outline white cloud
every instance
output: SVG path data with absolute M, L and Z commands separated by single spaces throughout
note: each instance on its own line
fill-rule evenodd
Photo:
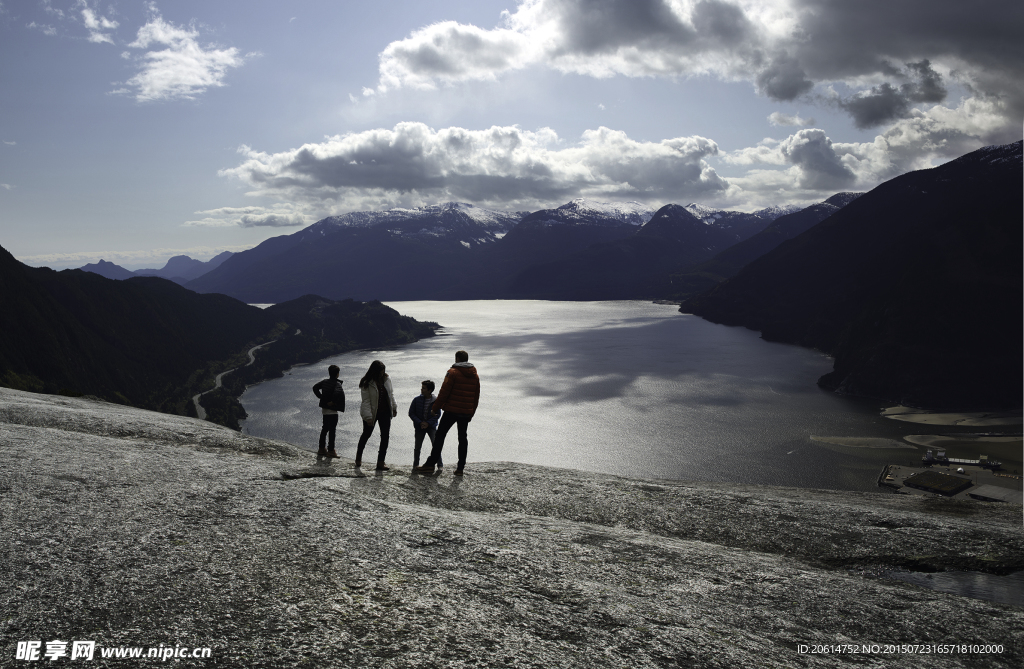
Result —
M 722 160 L 728 164 L 741 165 L 768 164 L 784 165 L 787 161 L 778 147 L 781 141 L 771 138 L 765 138 L 753 147 L 748 147 L 730 152 L 721 156 Z
M 10 146 L 13 146 L 17 144 L 17 142 L 15 141 L 11 141 L 3 140 L 3 144 Z
M 298 211 L 294 205 L 280 203 L 270 207 L 225 207 L 194 212 L 202 218 L 185 222 L 184 226 L 195 227 L 292 227 L 306 225 L 315 221 L 311 218 Z
M 496 75 L 508 70 L 523 68 L 541 55 L 533 47 L 529 36 L 518 30 L 503 29 L 485 30 L 474 26 L 448 21 L 435 24 L 414 32 L 409 38 L 389 44 L 380 55 L 380 90 L 404 86 L 419 88 L 434 88 L 437 81 L 448 83 L 474 79 L 494 79 Z
M 1008 143 L 1020 139 L 1019 128 L 1007 128 L 1004 121 L 1006 113 L 1003 101 L 973 98 L 963 99 L 955 110 L 938 104 L 926 110 L 912 109 L 908 118 L 901 119 L 872 141 L 863 143 L 835 143 L 834 148 L 845 164 L 857 173 L 862 182 L 876 184 L 908 171 L 931 167 L 987 145 Z
M 743 176 L 729 178 L 729 189 L 720 197 L 731 202 L 763 205 L 818 201 L 840 190 L 869 190 L 887 180 L 909 171 L 929 168 L 987 145 L 1008 143 L 1019 139 L 1019 135 L 1004 125 L 1005 110 L 1000 100 L 965 98 L 954 110 L 941 104 L 925 109 L 912 108 L 907 118 L 900 119 L 870 142 L 851 143 L 831 142 L 820 129 L 803 129 L 782 140 L 767 138 L 756 145 L 722 154 L 720 158 L 727 164 L 752 167 Z M 786 169 L 758 169 L 757 165 L 790 167 Z
M 78 0 L 78 4 L 82 17 L 83 23 L 89 32 L 89 41 L 96 43 L 105 43 L 114 44 L 113 40 L 106 31 L 114 30 L 119 26 L 118 22 L 99 15 L 86 4 L 85 0 Z
M 6 190 L 10 191 L 13 187 L 12 185 L 4 183 L 0 183 L 0 187 L 1 187 Z
M 448 21 L 426 26 L 386 46 L 380 55 L 379 91 L 400 87 L 426 88 L 475 80 L 491 80 L 513 70 L 536 67 L 596 77 L 616 76 L 681 78 L 708 75 L 727 81 L 749 81 L 761 93 L 775 100 L 803 99 L 833 104 L 847 111 L 859 127 L 874 127 L 910 117 L 915 103 L 943 101 L 948 94 L 945 82 L 953 78 L 979 96 L 1004 100 L 1004 125 L 1017 127 L 1024 112 L 1024 90 L 1018 84 L 1024 75 L 1023 6 L 1001 0 L 978 0 L 966 14 L 961 3 L 926 0 L 835 2 L 831 0 L 584 0 L 522 0 L 514 11 L 503 13 L 503 24 L 490 30 Z M 810 95 L 814 87 L 842 81 L 858 92 L 848 98 L 829 101 Z M 814 125 L 811 120 L 794 125 Z
M 44 10 L 48 13 L 61 19 L 65 17 L 63 10 L 56 8 L 52 7 L 51 0 L 41 0 L 41 4 Z
M 46 24 L 39 24 L 32 20 L 26 27 L 33 29 L 38 29 L 44 34 L 48 36 L 56 36 L 57 32 L 56 28 L 54 26 Z
M 148 22 L 138 31 L 136 40 L 129 44 L 131 48 L 149 50 L 138 58 L 142 69 L 125 83 L 140 102 L 178 99 L 193 99 L 209 88 L 223 86 L 223 80 L 230 68 L 241 66 L 245 59 L 239 53 L 237 48 L 219 49 L 213 46 L 202 47 L 197 40 L 199 34 L 193 25 L 187 28 L 177 26 L 164 20 L 151 6 L 153 14 Z M 157 45 L 163 45 L 163 49 L 151 49 Z
M 236 177 L 251 187 L 250 195 L 272 197 L 303 205 L 306 211 L 335 212 L 395 206 L 417 206 L 445 200 L 458 200 L 496 207 L 540 208 L 581 196 L 604 200 L 626 199 L 656 203 L 696 199 L 725 190 L 727 184 L 704 159 L 717 153 L 717 144 L 702 137 L 682 137 L 653 142 L 634 141 L 623 132 L 603 127 L 583 133 L 579 142 L 569 145 L 548 128 L 532 132 L 513 126 L 474 130 L 453 127 L 435 130 L 421 123 L 407 122 L 390 129 L 377 129 L 331 137 L 293 150 L 270 154 L 243 147 L 239 150 L 248 158 L 239 166 L 219 172 L 224 176 Z
M 797 114 L 791 115 L 784 114 L 776 111 L 769 115 L 768 119 L 771 125 L 776 126 L 791 126 L 802 127 L 813 126 L 816 120 L 813 118 L 804 119 Z

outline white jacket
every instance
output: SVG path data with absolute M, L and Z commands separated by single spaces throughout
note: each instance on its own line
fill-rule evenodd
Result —
M 360 415 L 363 420 L 369 422 L 374 420 L 377 411 L 379 395 L 375 382 L 370 382 L 366 388 L 360 388 L 361 394 L 361 398 Z M 397 404 L 390 377 L 389 375 L 385 374 L 384 385 L 389 397 L 393 415 L 397 414 Z

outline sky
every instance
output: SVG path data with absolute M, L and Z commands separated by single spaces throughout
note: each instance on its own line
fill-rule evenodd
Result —
M 636 201 L 655 208 L 673 202 L 747 211 L 774 205 L 812 204 L 840 191 L 864 191 L 907 171 L 931 167 L 983 146 L 1021 140 L 1024 117 L 1024 4 L 1016 0 L 524 0 L 374 1 L 252 0 L 0 0 L 0 244 L 25 264 L 62 269 L 105 259 L 131 269 L 162 266 L 174 254 L 205 260 L 224 250 L 242 251 L 270 237 L 292 233 L 330 214 L 456 201 L 517 212 L 554 207 L 579 197 L 603 202 Z

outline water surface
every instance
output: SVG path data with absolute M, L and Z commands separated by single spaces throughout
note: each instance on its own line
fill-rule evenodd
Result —
M 832 359 L 810 349 L 762 341 L 756 331 L 712 324 L 697 317 L 678 313 L 677 307 L 638 302 L 465 301 L 457 302 L 389 302 L 400 313 L 444 325 L 439 336 L 395 349 L 350 352 L 309 366 L 294 367 L 287 376 L 252 387 L 240 398 L 250 417 L 242 427 L 247 434 L 278 439 L 315 451 L 321 419 L 312 388 L 332 363 L 341 367 L 349 405 L 338 426 L 338 451 L 351 459 L 360 431 L 358 381 L 374 358 L 386 363 L 399 403 L 399 417 L 393 424 L 388 463 L 411 466 L 413 429 L 406 410 L 424 378 L 440 383 L 458 349 L 467 350 L 480 375 L 482 392 L 479 410 L 470 426 L 469 463 L 502 460 L 633 476 L 875 491 L 876 478 L 884 463 L 910 464 L 921 456 L 915 450 L 857 449 L 812 442 L 810 436 L 878 436 L 899 439 L 907 427 L 878 416 L 881 404 L 844 398 L 817 388 L 815 379 L 832 369 Z M 454 430 L 444 450 L 451 465 L 455 458 Z M 378 438 L 372 437 L 365 459 L 374 460 Z M 937 431 L 916 425 L 914 432 Z

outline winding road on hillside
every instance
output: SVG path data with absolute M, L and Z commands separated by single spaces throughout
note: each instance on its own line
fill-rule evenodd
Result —
M 202 395 L 222 387 L 222 377 L 234 371 L 239 368 L 233 368 L 218 374 L 215 378 L 215 386 L 211 389 L 195 395 L 191 398 L 194 403 L 197 413 L 199 419 L 206 420 L 206 414 L 205 409 L 199 404 L 199 399 Z M 278 340 L 274 340 L 252 347 L 248 352 L 249 362 L 244 366 L 251 366 L 255 361 L 255 351 L 261 348 L 269 345 Z

